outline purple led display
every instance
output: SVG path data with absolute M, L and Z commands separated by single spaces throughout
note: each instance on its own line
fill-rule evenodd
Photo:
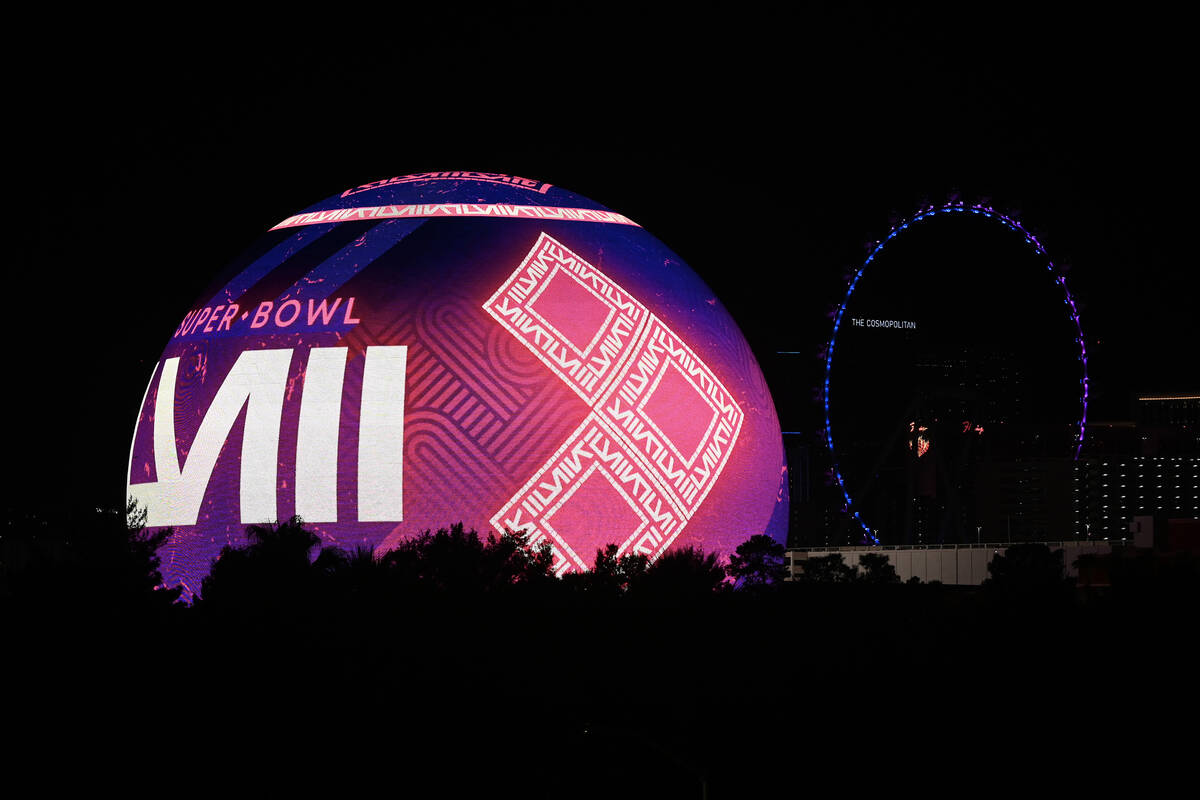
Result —
M 327 544 L 383 551 L 412 535 L 459 521 L 483 531 L 510 528 L 553 548 L 556 573 L 590 568 L 597 548 L 610 542 L 653 559 L 670 547 L 690 544 L 727 555 L 750 535 L 763 532 L 784 541 L 788 504 L 781 434 L 770 393 L 746 341 L 710 289 L 672 252 L 632 220 L 558 187 L 508 175 L 456 172 L 405 176 L 356 187 L 282 221 L 214 283 L 180 321 L 150 379 L 131 447 L 127 492 L 147 508 L 150 527 L 176 529 L 162 550 L 164 579 L 194 593 L 223 545 L 244 543 L 244 526 L 299 515 Z

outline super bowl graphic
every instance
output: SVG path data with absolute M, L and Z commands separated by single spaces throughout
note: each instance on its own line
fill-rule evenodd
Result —
M 591 568 L 597 549 L 610 543 L 653 560 L 672 546 L 692 545 L 726 554 L 755 532 L 784 540 L 787 516 L 786 471 L 775 408 L 756 361 L 735 323 L 702 281 L 670 250 L 630 219 L 557 187 L 512 175 L 458 172 L 404 176 L 356 187 L 280 222 L 184 314 L 148 384 L 131 447 L 128 494 L 146 509 L 148 526 L 175 530 L 160 552 L 164 580 L 193 594 L 223 545 L 245 543 L 245 526 L 298 516 L 329 545 L 385 551 L 407 537 L 459 521 L 477 529 L 520 532 L 531 545 L 550 544 L 557 574 Z

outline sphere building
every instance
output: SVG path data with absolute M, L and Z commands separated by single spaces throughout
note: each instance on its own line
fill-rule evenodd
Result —
M 786 536 L 786 477 L 779 425 L 769 391 L 744 337 L 712 292 L 675 254 L 633 221 L 578 195 L 538 181 L 491 173 L 447 172 L 403 176 L 355 187 L 280 222 L 233 264 L 182 318 L 149 380 L 131 447 L 127 492 L 146 509 L 148 526 L 175 528 L 160 554 L 165 581 L 194 593 L 223 545 L 245 542 L 245 526 L 299 515 L 329 545 L 385 550 L 410 535 L 459 521 L 480 530 L 519 530 L 531 544 L 550 543 L 557 573 L 590 568 L 598 548 L 610 542 L 653 559 L 670 547 L 689 544 L 726 554 L 755 532 Z

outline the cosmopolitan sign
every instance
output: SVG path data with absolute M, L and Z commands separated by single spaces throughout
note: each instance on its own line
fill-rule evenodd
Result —
M 886 329 L 909 330 L 915 330 L 917 326 L 916 322 L 905 320 L 871 319 L 869 318 L 850 318 L 851 326 L 857 328 Z
M 520 531 L 531 544 L 550 543 L 558 572 L 590 568 L 597 548 L 607 543 L 654 558 L 679 542 L 728 553 L 750 534 L 765 531 L 783 539 L 787 516 L 786 478 L 778 424 L 766 385 L 742 336 L 706 286 L 669 250 L 631 221 L 571 193 L 534 181 L 487 173 L 429 173 L 367 184 L 285 220 L 239 261 L 181 319 L 148 385 L 131 450 L 128 493 L 147 508 L 149 525 L 176 528 L 162 553 L 165 577 L 194 591 L 223 544 L 244 542 L 244 526 L 299 515 L 331 545 L 385 549 L 413 534 L 461 520 L 474 527 Z

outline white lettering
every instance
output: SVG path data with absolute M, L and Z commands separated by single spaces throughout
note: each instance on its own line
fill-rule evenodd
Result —
M 363 379 L 359 431 L 358 495 L 358 517 L 360 521 L 403 521 L 402 485 L 404 412 L 407 346 L 372 346 L 367 348 Z
M 344 348 L 314 348 L 310 352 L 306 369 L 297 433 L 296 474 L 296 514 L 307 522 L 337 522 L 337 489 L 338 441 L 343 380 L 348 349 Z
M 174 423 L 176 378 L 180 358 L 169 358 L 164 362 L 156 399 L 153 444 L 157 482 L 128 485 L 129 494 L 147 509 L 147 526 L 196 525 L 201 504 L 222 447 L 243 407 L 247 407 L 242 445 L 240 489 L 241 520 L 244 525 L 273 521 L 276 517 L 276 471 L 281 413 L 292 349 L 244 351 L 226 377 L 202 421 L 182 468 L 178 457 Z
M 917 326 L 916 322 L 904 320 L 890 320 L 850 318 L 852 326 L 857 327 L 894 329 L 916 330 Z
M 279 446 L 282 415 L 293 349 L 244 351 L 238 358 L 214 396 L 182 464 L 179 459 L 175 428 L 175 397 L 180 358 L 167 358 L 162 364 L 153 414 L 153 461 L 157 479 L 152 482 L 127 484 L 128 495 L 146 509 L 148 526 L 195 525 L 217 460 L 238 418 L 246 408 L 240 460 L 240 523 L 255 524 L 276 520 Z M 360 521 L 403 521 L 403 439 L 407 346 L 375 346 L 367 348 L 363 375 L 358 454 L 358 517 Z M 338 501 L 338 447 L 347 347 L 311 349 L 306 367 L 298 421 L 295 482 L 297 515 L 310 522 L 336 522 Z M 128 476 L 133 478 L 132 461 L 139 431 L 135 424 Z

